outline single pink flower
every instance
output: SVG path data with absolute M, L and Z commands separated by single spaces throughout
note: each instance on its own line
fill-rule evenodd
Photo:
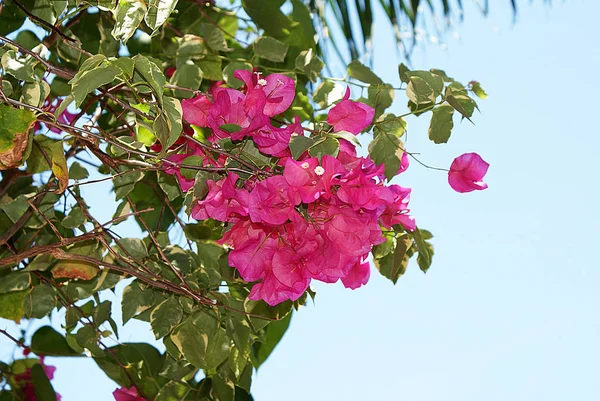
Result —
M 347 88 L 344 98 L 328 112 L 327 122 L 334 127 L 334 131 L 347 131 L 356 135 L 372 123 L 375 110 L 371 107 L 363 103 L 349 100 L 350 92 L 349 88 Z
M 448 178 L 449 185 L 456 191 L 461 193 L 470 192 L 476 190 L 482 190 L 488 188 L 488 185 L 482 181 L 490 165 L 482 159 L 477 153 L 466 153 L 456 158 L 455 158 L 450 167 Z
M 138 395 L 138 393 L 135 387 L 127 389 L 123 387 L 115 390 L 113 394 L 116 401 L 147 401 L 146 399 Z

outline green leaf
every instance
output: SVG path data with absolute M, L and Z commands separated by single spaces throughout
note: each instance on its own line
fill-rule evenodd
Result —
M 235 89 L 238 89 L 242 87 L 244 83 L 240 80 L 234 77 L 234 72 L 237 70 L 241 70 L 252 71 L 252 64 L 245 62 L 232 61 L 224 68 L 223 73 L 224 78 L 226 83 L 231 87 Z
M 479 82 L 475 81 L 471 81 L 470 83 L 471 85 L 471 89 L 476 95 L 477 96 L 482 99 L 487 99 L 488 95 L 483 88 Z
M 160 26 L 162 26 L 167 20 L 176 7 L 179 0 L 148 0 L 148 8 L 147 12 L 145 16 L 145 21 L 149 28 L 156 32 Z
M 425 274 L 431 265 L 434 251 L 433 247 L 430 243 L 426 242 L 424 238 L 423 231 L 418 228 L 413 232 L 411 234 L 417 247 L 419 253 L 418 258 L 418 263 L 421 270 L 422 270 Z
M 171 83 L 176 86 L 194 90 L 198 90 L 202 81 L 202 71 L 193 61 L 189 60 L 180 65 L 171 79 Z M 190 98 L 194 96 L 193 92 L 175 89 L 174 92 L 175 96 L 179 98 Z
M 134 281 L 128 286 L 124 288 L 122 302 L 122 319 L 124 324 L 133 317 L 149 309 L 154 305 L 155 299 L 154 291 L 150 289 L 142 289 L 138 281 Z
M 86 218 L 80 206 L 74 206 L 71 210 L 69 214 L 62 220 L 61 225 L 66 228 L 71 229 L 77 228 L 86 222 Z
M 465 89 L 459 84 L 455 82 L 450 85 L 446 88 L 445 99 L 449 104 L 465 118 L 471 121 L 470 119 L 477 105 L 474 100 L 470 98 L 467 94 Z
M 378 118 L 388 108 L 392 105 L 394 98 L 395 93 L 392 86 L 388 84 L 382 84 L 378 85 L 371 85 L 368 89 L 368 98 L 371 105 L 375 110 L 375 118 Z
M 220 126 L 219 125 L 219 129 L 223 130 L 229 133 L 234 133 L 238 132 L 242 130 L 242 127 L 236 124 L 224 124 Z
M 363 64 L 358 60 L 354 60 L 348 65 L 347 70 L 349 76 L 362 82 L 375 85 L 383 84 L 383 81 L 368 67 Z
M 271 61 L 278 62 L 283 62 L 287 53 L 289 46 L 286 44 L 272 37 L 266 36 L 260 36 L 254 43 L 254 48 L 256 55 L 260 57 Z
M 379 260 L 375 260 L 376 267 L 377 267 L 382 275 L 391 280 L 395 285 L 397 281 L 406 271 L 409 259 L 407 252 L 413 244 L 413 241 L 408 234 L 403 234 L 397 238 L 395 248 L 393 253 L 389 253 Z
M 85 325 L 79 329 L 75 336 L 77 343 L 82 347 L 89 350 L 93 356 L 98 357 L 103 357 L 105 354 L 98 344 L 99 338 L 99 334 L 97 330 L 91 325 Z
M 163 365 L 164 357 L 151 345 L 144 343 L 125 343 L 109 348 L 122 365 L 130 367 L 134 377 L 151 378 L 157 378 L 158 375 Z M 110 379 L 122 386 L 129 388 L 132 384 L 124 373 L 122 367 L 111 357 L 106 358 L 96 358 L 94 359 L 97 364 L 106 374 Z M 157 393 L 156 383 L 152 379 L 153 392 Z
M 297 160 L 300 156 L 312 146 L 317 142 L 312 138 L 307 137 L 300 135 L 292 136 L 289 147 L 293 158 Z
M 35 286 L 25 298 L 24 305 L 25 316 L 28 318 L 33 318 L 40 319 L 50 314 L 55 307 L 57 302 L 56 293 L 53 287 L 45 284 L 40 284 Z
M 212 382 L 213 392 L 217 400 L 222 401 L 235 401 L 235 386 L 232 380 L 221 375 L 216 375 L 212 377 Z
M 157 172 L 158 174 L 158 183 L 161 188 L 166 195 L 168 200 L 172 201 L 176 199 L 182 195 L 181 190 L 176 178 L 172 175 L 161 172 Z
M 231 345 L 230 344 L 230 340 L 224 328 L 219 327 L 214 335 L 210 336 L 206 353 L 206 365 L 205 369 L 215 369 L 229 357 Z
M 250 18 L 262 29 L 270 36 L 283 40 L 288 37 L 292 28 L 292 22 L 280 9 L 284 1 L 282 0 L 242 0 L 242 6 Z
M 134 70 L 134 62 L 132 58 L 126 57 L 120 57 L 118 58 L 111 58 L 111 63 L 116 66 L 121 70 L 123 77 L 127 80 L 131 80 L 133 76 Z
M 180 164 L 182 166 L 190 166 L 201 167 L 204 159 L 201 156 L 193 155 L 184 159 Z M 185 168 L 181 167 L 180 170 L 182 176 L 188 179 L 194 178 L 198 174 L 199 170 L 190 168 Z
M 35 62 L 32 56 L 28 56 L 22 57 L 13 50 L 9 50 L 1 56 L 1 64 L 4 71 L 19 80 L 29 82 L 37 81 L 34 71 Z
M 0 170 L 18 167 L 22 162 L 23 156 L 28 146 L 30 133 L 29 132 L 35 123 L 36 118 L 35 114 L 28 110 L 24 109 L 17 109 L 5 104 L 0 104 Z
M 182 382 L 174 381 L 170 381 L 161 388 L 156 397 L 154 401 L 181 401 L 185 400 L 188 393 L 190 392 L 191 388 L 187 385 Z
M 339 142 L 336 138 L 332 137 L 327 137 L 326 139 L 318 142 L 310 147 L 308 151 L 312 157 L 317 157 L 320 161 L 323 155 L 328 155 L 336 157 L 339 151 Z
M 433 109 L 432 116 L 428 132 L 430 141 L 431 139 L 435 144 L 446 143 L 450 137 L 453 126 L 453 118 L 454 111 L 453 107 L 447 104 L 443 104 Z
M 183 311 L 180 304 L 175 298 L 171 296 L 160 304 L 153 310 L 150 318 L 152 329 L 157 340 L 169 334 L 180 322 L 183 316 Z
M 181 104 L 179 100 L 173 97 L 165 96 L 164 99 L 164 105 L 163 112 L 159 117 L 163 118 L 166 116 L 168 123 L 168 131 L 166 132 L 161 128 L 160 130 L 156 130 L 157 137 L 163 146 L 163 150 L 167 149 L 177 141 L 181 134 L 183 121 L 182 120 L 183 114 Z
M 405 120 L 390 113 L 387 113 L 380 116 L 374 124 L 374 134 L 378 136 L 381 132 L 391 134 L 398 138 L 402 137 L 406 131 L 407 124 Z
M 4 36 L 17 30 L 22 26 L 26 16 L 13 2 L 3 3 L 2 18 L 2 24 L 0 24 L 0 35 Z
M 137 238 L 125 238 L 118 240 L 118 246 L 116 246 L 116 250 L 121 256 L 134 259 L 134 260 L 139 262 L 148 256 L 148 252 L 144 243 L 141 239 Z
M 201 331 L 197 326 L 193 324 L 191 319 L 188 319 L 174 331 L 171 338 L 179 350 L 188 362 L 199 368 L 206 368 L 206 352 L 209 340 L 209 336 L 205 331 L 205 326 Z
M 159 66 L 146 57 L 141 55 L 137 55 L 133 58 L 135 63 L 134 80 L 138 82 L 140 81 L 146 83 L 152 91 L 156 97 L 159 105 L 162 107 L 163 99 L 163 92 L 166 79 Z
M 342 85 L 333 81 L 329 80 L 324 80 L 315 90 L 313 94 L 313 101 L 318 104 L 321 108 L 325 108 L 331 106 L 337 101 L 342 99 L 344 94 L 344 89 Z
M 0 294 L 8 293 L 9 292 L 22 291 L 28 288 L 31 284 L 31 278 L 30 273 L 26 272 L 16 271 L 12 271 L 7 275 L 0 278 Z
M 84 72 L 81 76 L 77 77 L 70 81 L 71 85 L 72 85 L 73 95 L 77 107 L 80 107 L 87 95 L 102 86 L 111 83 L 121 72 L 120 68 L 109 64 L 103 64 L 95 68 Z
M 202 23 L 201 25 L 202 35 L 205 41 L 212 50 L 217 51 L 224 51 L 228 50 L 227 43 L 224 36 L 222 32 L 216 25 L 209 23 Z
M 291 321 L 292 313 L 290 313 L 283 318 L 277 321 L 272 322 L 267 325 L 265 329 L 264 340 L 261 342 L 257 342 L 253 344 L 254 354 L 253 352 L 252 362 L 255 368 L 259 368 L 267 359 L 281 340 L 288 328 Z
M 89 177 L 89 173 L 88 172 L 80 163 L 75 161 L 71 165 L 69 169 L 69 178 L 72 179 L 77 180 L 81 180 L 85 179 Z
M 44 101 L 50 93 L 50 86 L 44 81 L 39 82 L 28 82 L 24 83 L 21 92 L 21 102 L 37 107 L 41 107 Z
M 116 40 L 125 43 L 131 38 L 137 29 L 145 15 L 147 10 L 146 3 L 145 1 L 135 0 L 119 0 L 117 7 L 113 12 L 115 23 L 114 27 L 111 33 Z
M 401 141 L 394 135 L 386 132 L 382 132 L 375 136 L 375 137 L 369 145 L 368 149 L 371 159 L 377 164 L 384 164 L 385 168 L 385 175 L 388 181 L 392 179 L 397 173 L 400 167 L 403 153 L 403 146 Z
M 417 76 L 412 76 L 406 90 L 407 97 L 416 105 L 431 103 L 435 102 L 435 98 L 434 91 L 430 85 L 424 79 Z
M 65 338 L 53 328 L 50 325 L 41 327 L 33 334 L 30 347 L 33 352 L 39 355 L 52 356 L 78 356 L 80 354 L 70 347 Z
M 436 97 L 441 95 L 444 89 L 444 82 L 442 78 L 438 75 L 434 74 L 430 71 L 418 70 L 407 72 L 409 79 L 413 77 L 417 77 L 421 78 L 426 81 L 428 85 L 432 88 Z
M 308 77 L 311 82 L 316 82 L 319 77 L 321 72 L 325 65 L 323 61 L 317 56 L 312 48 L 311 49 L 302 51 L 297 57 L 295 61 L 295 69 L 303 73 Z
M 448 76 L 445 71 L 437 69 L 430 69 L 430 72 L 439 76 L 443 79 L 443 81 L 448 83 L 453 82 L 454 82 L 454 79 Z
M 19 323 L 21 319 L 24 315 L 24 310 L 23 305 L 24 301 L 27 291 L 20 291 L 18 292 L 13 292 L 2 294 L 0 294 L 0 318 L 8 319 Z
M 122 199 L 128 195 L 134 188 L 137 183 L 144 178 L 144 172 L 136 169 L 130 169 L 127 173 L 117 176 L 113 177 L 113 182 L 116 200 Z
M 31 380 L 33 387 L 36 401 L 56 401 L 57 397 L 48 377 L 45 372 L 41 364 L 35 364 L 31 369 Z
M 408 73 L 410 72 L 409 68 L 403 63 L 400 63 L 398 66 L 398 71 L 401 82 L 405 83 L 409 83 L 410 81 Z

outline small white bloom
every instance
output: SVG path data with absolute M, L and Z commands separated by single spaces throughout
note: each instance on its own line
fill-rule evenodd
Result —
M 316 175 L 321 176 L 323 175 L 325 171 L 323 167 L 319 166 L 318 166 L 316 167 L 315 167 L 314 171 Z
M 309 167 L 309 163 L 307 162 L 305 162 L 301 164 L 301 167 L 305 169 L 308 169 Z
M 257 80 L 257 84 L 261 86 L 265 86 L 267 85 L 267 81 L 264 79 L 262 78 Z

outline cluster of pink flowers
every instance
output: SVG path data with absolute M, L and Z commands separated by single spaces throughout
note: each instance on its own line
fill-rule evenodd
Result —
M 32 380 L 31 369 L 27 367 L 26 371 L 15 376 L 15 381 L 20 389 L 22 390 L 25 401 L 36 401 L 35 388 Z M 44 372 L 50 381 L 54 378 L 54 374 L 56 370 L 56 367 L 47 365 L 45 365 L 43 356 L 41 356 L 39 362 L 42 367 Z M 61 401 L 61 395 L 56 392 L 56 397 L 57 401 Z M 25 355 L 30 354 L 26 350 Z
M 246 71 L 236 71 L 235 76 L 246 84 L 240 91 L 217 84 L 208 93 L 182 102 L 184 118 L 188 123 L 211 129 L 210 141 L 251 139 L 262 153 L 277 157 L 278 167 L 265 171 L 267 178 L 261 180 L 256 175 L 244 180 L 232 171 L 219 181 L 208 180 L 208 195 L 192 207 L 192 218 L 199 220 L 211 219 L 229 223 L 229 229 L 219 242 L 231 248 L 228 258 L 230 266 L 235 267 L 244 281 L 255 282 L 248 298 L 255 300 L 261 299 L 273 306 L 287 300 L 296 300 L 305 292 L 312 279 L 330 283 L 341 280 L 345 287 L 355 289 L 366 283 L 371 275 L 367 258 L 373 246 L 384 242 L 382 227 L 389 229 L 398 223 L 411 232 L 416 228 L 414 218 L 409 215 L 408 204 L 411 190 L 395 184 L 385 186 L 384 165 L 376 165 L 369 157 L 358 157 L 353 143 L 339 138 L 340 147 L 337 156 L 311 157 L 307 151 L 296 159 L 291 157 L 289 146 L 292 135 L 305 135 L 298 118 L 287 126 L 273 126 L 271 118 L 287 110 L 292 103 L 295 93 L 294 80 L 278 73 L 264 76 Z M 330 110 L 326 119 L 334 132 L 344 131 L 358 134 L 373 122 L 374 110 L 368 105 L 350 100 L 348 90 L 343 99 Z M 171 162 L 180 163 L 191 155 L 201 156 L 204 166 L 223 167 L 226 157 L 215 158 L 191 141 L 187 141 L 188 152 L 170 156 Z M 167 166 L 166 171 L 177 176 L 182 190 L 187 191 L 195 182 L 183 176 L 177 166 Z M 398 174 L 408 168 L 408 159 L 405 153 Z

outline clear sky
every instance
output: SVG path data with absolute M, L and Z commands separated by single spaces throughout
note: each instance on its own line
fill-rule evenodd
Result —
M 507 1 L 493 1 L 491 16 L 484 20 L 468 0 L 465 21 L 456 27 L 460 40 L 447 34 L 448 49 L 430 44 L 413 55 L 413 68 L 442 68 L 460 81 L 479 80 L 491 96 L 479 103 L 482 113 L 474 117 L 475 126 L 457 121 L 449 145 L 435 145 L 427 140 L 427 117 L 410 119 L 408 148 L 428 164 L 447 168 L 456 155 L 476 150 L 491 166 L 486 179 L 489 190 L 462 195 L 450 190 L 444 173 L 425 169 L 415 163 L 397 182 L 413 189 L 411 208 L 419 225 L 434 232 L 436 251 L 434 264 L 426 276 L 413 264 L 395 287 L 374 270 L 369 285 L 353 292 L 338 285 L 316 285 L 316 303 L 295 314 L 290 329 L 268 362 L 256 373 L 252 389 L 256 401 L 402 400 L 413 401 L 532 401 L 597 400 L 599 396 L 600 348 L 600 274 L 594 248 L 598 244 L 599 199 L 596 158 L 600 143 L 597 121 L 597 94 L 599 89 L 600 51 L 596 29 L 600 6 L 598 1 L 568 0 L 549 7 L 522 1 L 517 24 L 513 25 Z M 58 367 L 53 384 L 65 401 L 111 401 L 115 386 L 91 361 L 55 359 L 49 361 Z M 375 31 L 375 71 L 387 82 L 399 83 L 389 27 L 380 18 Z M 123 331 L 122 341 L 152 338 L 148 327 L 138 323 Z M 12 347 L 0 338 L 0 358 L 10 354 Z M 400 95 L 394 111 L 400 114 L 405 110 L 405 98 Z M 59 325 L 62 315 L 52 320 Z

